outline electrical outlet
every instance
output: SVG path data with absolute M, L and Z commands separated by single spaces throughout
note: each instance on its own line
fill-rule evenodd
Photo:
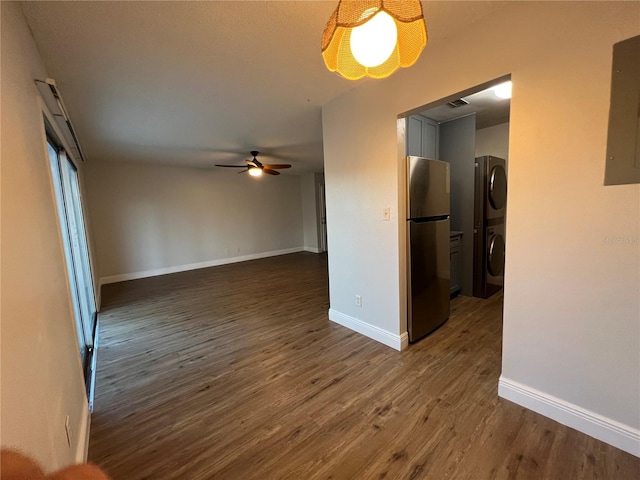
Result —
M 362 296 L 360 295 L 356 295 L 355 298 L 356 306 L 361 307 L 362 307 Z
M 72 435 L 72 434 L 70 426 L 70 419 L 69 415 L 66 415 L 65 420 L 65 425 L 64 423 L 68 446 L 71 447 Z
M 384 207 L 383 212 L 383 221 L 390 221 L 391 213 L 391 208 L 389 207 Z

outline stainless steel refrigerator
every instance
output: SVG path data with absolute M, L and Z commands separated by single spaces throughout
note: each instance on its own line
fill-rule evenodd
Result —
M 450 207 L 450 165 L 446 162 L 418 157 L 408 156 L 407 161 L 407 257 L 408 325 L 409 342 L 414 342 L 437 329 L 450 317 L 450 225 L 449 221 Z

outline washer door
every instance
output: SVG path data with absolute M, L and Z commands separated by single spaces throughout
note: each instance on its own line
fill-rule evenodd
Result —
M 490 172 L 489 179 L 489 188 L 488 195 L 490 204 L 494 210 L 500 210 L 504 208 L 506 202 L 507 190 L 507 182 L 505 168 L 501 165 L 494 165 Z
M 490 238 L 489 243 L 489 247 L 487 253 L 487 268 L 490 275 L 497 277 L 502 275 L 504 270 L 505 248 L 504 236 L 498 233 Z

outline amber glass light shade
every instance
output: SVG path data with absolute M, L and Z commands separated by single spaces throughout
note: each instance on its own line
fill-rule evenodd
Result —
M 421 2 L 416 0 L 340 0 L 336 9 L 329 20 L 323 34 L 322 43 L 322 55 L 328 69 L 339 74 L 348 79 L 355 80 L 365 77 L 378 78 L 383 78 L 387 77 L 400 67 L 409 67 L 416 62 L 427 42 L 427 35 Z M 366 67 L 358 62 L 353 55 L 351 47 L 351 34 L 353 29 L 367 22 L 380 11 L 384 11 L 393 18 L 397 29 L 397 42 L 390 56 L 381 65 Z

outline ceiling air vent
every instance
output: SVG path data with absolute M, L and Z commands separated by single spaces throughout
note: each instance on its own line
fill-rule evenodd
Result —
M 470 103 L 462 98 L 461 98 L 448 103 L 446 104 L 452 108 L 457 108 L 468 104 Z

